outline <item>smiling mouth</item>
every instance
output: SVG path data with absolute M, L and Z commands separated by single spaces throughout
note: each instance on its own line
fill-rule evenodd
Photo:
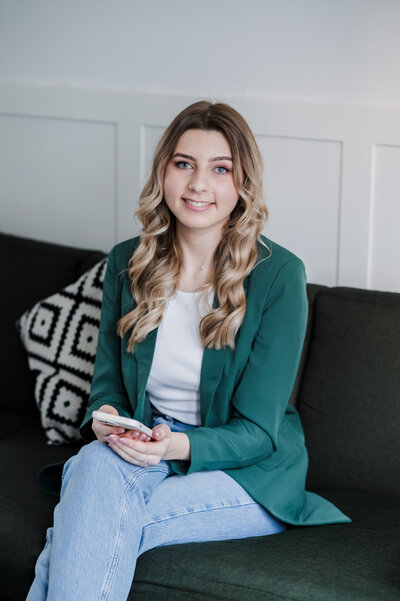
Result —
M 184 198 L 183 199 L 183 200 L 192 206 L 200 208 L 201 207 L 203 207 L 215 204 L 214 202 L 196 201 L 190 199 Z

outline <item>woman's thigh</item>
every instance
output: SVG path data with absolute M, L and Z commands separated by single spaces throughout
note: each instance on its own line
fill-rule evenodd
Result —
M 155 547 L 180 543 L 213 541 L 267 535 L 285 531 L 286 525 L 275 518 L 252 498 L 239 484 L 224 472 L 218 471 L 204 471 L 182 476 L 178 475 L 170 476 L 158 485 L 147 504 L 143 518 L 143 534 L 139 554 Z

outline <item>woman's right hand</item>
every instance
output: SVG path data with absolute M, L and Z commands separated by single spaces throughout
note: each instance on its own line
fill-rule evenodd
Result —
M 107 425 L 100 421 L 93 418 L 92 423 L 92 428 L 98 440 L 102 442 L 107 442 L 107 438 L 110 434 L 114 434 L 118 435 L 124 433 L 125 429 L 121 427 Z M 99 411 L 116 415 L 118 415 L 118 411 L 113 407 L 109 405 L 104 405 L 99 408 Z

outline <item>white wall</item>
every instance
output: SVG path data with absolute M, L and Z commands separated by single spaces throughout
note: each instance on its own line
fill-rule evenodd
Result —
M 145 3 L 125 0 L 0 0 L 0 230 L 76 245 L 109 249 L 112 244 L 137 232 L 132 216 L 155 142 L 165 126 L 182 107 L 201 97 L 226 100 L 242 112 L 255 132 L 265 160 L 265 190 L 272 217 L 266 233 L 304 258 L 311 281 L 400 291 L 400 273 L 392 259 L 400 255 L 400 111 L 398 107 L 400 96 L 400 2 L 393 0 L 292 0 L 204 1 L 153 0 Z
M 271 99 L 370 104 L 398 104 L 400 100 L 400 1 L 393 0 L 69 0 L 0 0 L 0 81 L 30 81 L 63 84 L 128 87 L 147 92 L 168 92 L 212 96 L 259 96 Z

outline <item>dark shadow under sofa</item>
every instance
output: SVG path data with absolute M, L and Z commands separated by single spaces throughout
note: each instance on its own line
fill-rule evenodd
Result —
M 150 601 L 156 597 L 165 601 L 207 600 L 300 601 L 393 601 L 400 598 L 400 294 L 309 285 L 310 314 L 308 332 L 298 376 L 291 400 L 298 407 L 305 431 L 310 460 L 307 488 L 322 494 L 353 519 L 352 523 L 313 527 L 291 528 L 286 533 L 265 537 L 221 542 L 178 545 L 147 551 L 139 560 L 129 600 Z M 35 303 L 73 282 L 105 255 L 99 252 L 66 247 L 0 233 L 0 273 L 1 279 L 0 328 L 0 458 L 0 601 L 23 601 L 33 578 L 35 561 L 44 544 L 46 528 L 52 524 L 52 513 L 58 498 L 43 493 L 38 486 L 38 473 L 43 465 L 64 460 L 78 451 L 80 444 L 50 446 L 46 444 L 33 394 L 34 382 L 14 321 Z

